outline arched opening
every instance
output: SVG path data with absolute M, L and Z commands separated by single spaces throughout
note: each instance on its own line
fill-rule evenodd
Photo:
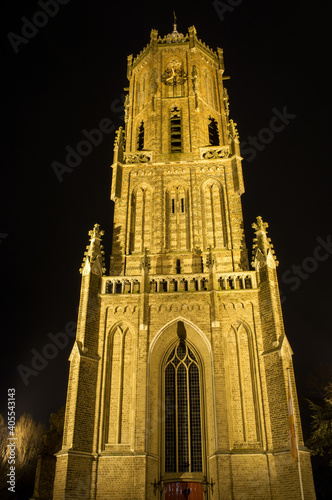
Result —
M 230 416 L 230 434 L 233 447 L 240 447 L 245 443 L 255 444 L 258 445 L 262 440 L 258 390 L 258 386 L 256 378 L 257 371 L 251 331 L 244 323 L 239 322 L 232 325 L 225 339 L 225 351 L 227 362 L 227 375 L 230 382 L 229 389 L 231 395 Z
M 212 248 L 222 248 L 227 246 L 227 235 L 226 220 L 224 196 L 222 187 L 218 181 L 214 179 L 210 179 L 205 182 L 202 187 L 202 199 L 204 224 L 203 229 L 204 244 L 206 249 L 210 246 Z
M 165 239 L 166 247 L 171 250 L 187 250 L 190 245 L 190 221 L 189 198 L 188 188 L 184 185 L 174 185 L 168 187 L 165 194 L 166 200 L 165 206 L 166 210 L 165 219 L 166 219 L 165 230 Z
M 131 328 L 126 324 L 121 322 L 113 328 L 110 332 L 107 344 L 108 353 L 105 380 L 105 387 L 103 403 L 103 430 L 100 443 L 101 449 L 110 448 L 113 446 L 124 445 L 129 446 L 131 441 L 131 420 L 128 416 L 132 410 L 132 395 L 131 372 L 133 360 L 133 336 Z
M 216 406 L 214 390 L 213 355 L 210 342 L 204 333 L 188 319 L 178 316 L 161 328 L 154 338 L 149 349 L 148 366 L 149 391 L 146 417 L 149 423 L 149 432 L 146 443 L 147 449 L 158 458 L 160 475 L 164 481 L 165 489 L 162 498 L 172 500 L 183 498 L 183 491 L 188 487 L 191 491 L 189 500 L 203 500 L 202 484 L 205 476 L 209 476 L 209 464 L 206 458 L 215 452 L 217 445 L 215 410 Z M 165 472 L 174 466 L 174 461 L 178 471 L 188 463 L 186 472 Z M 173 434 L 178 432 L 179 425 L 185 442 L 179 446 L 179 439 Z M 197 305 L 197 310 L 206 315 L 208 309 L 203 304 Z M 188 409 L 187 415 L 178 422 L 184 405 Z M 178 388 L 172 404 L 171 386 Z M 183 387 L 187 387 L 187 394 L 179 402 L 179 395 L 183 393 Z M 166 441 L 170 442 L 169 450 L 165 449 Z M 167 306 L 161 305 L 162 311 L 167 310 Z M 189 426 L 183 426 L 185 418 Z M 190 369 L 191 364 L 196 366 Z M 176 409 L 177 404 L 181 409 Z M 158 384 L 156 378 L 158 372 Z
M 202 456 L 202 433 L 201 410 L 200 381 L 200 372 L 198 360 L 192 348 L 184 338 L 180 338 L 167 356 L 164 371 L 164 386 L 165 418 L 164 429 L 165 451 L 165 473 L 198 473 L 203 471 Z M 184 329 L 183 322 L 178 322 L 178 330 L 181 323 Z
M 143 252 L 145 248 L 151 249 L 153 229 L 152 231 L 153 217 L 152 207 L 153 195 L 150 186 L 144 185 L 140 185 L 136 187 L 131 196 L 131 215 L 129 237 L 129 247 L 128 249 L 129 253 L 139 252 Z

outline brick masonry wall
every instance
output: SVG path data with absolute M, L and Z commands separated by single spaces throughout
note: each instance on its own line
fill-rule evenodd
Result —
M 284 333 L 274 257 L 262 252 L 255 262 L 258 288 L 221 291 L 215 274 L 249 270 L 244 238 L 241 196 L 244 190 L 238 141 L 233 123 L 229 120 L 227 98 L 222 82 L 223 66 L 219 56 L 197 40 L 192 29 L 187 43 L 153 43 L 128 67 L 129 81 L 126 116 L 126 155 L 142 153 L 153 159 L 126 163 L 119 141 L 116 146 L 112 196 L 115 206 L 110 276 L 138 276 L 141 280 L 140 293 L 101 293 L 101 277 L 91 272 L 83 275 L 77 335 L 71 358 L 63 448 L 57 457 L 54 499 L 79 498 L 126 500 L 155 499 L 152 483 L 163 475 L 165 481 L 177 480 L 180 476 L 165 472 L 164 456 L 165 416 L 164 366 L 169 353 L 179 340 L 177 330 L 179 320 L 185 324 L 186 341 L 197 357 L 199 367 L 203 453 L 203 473 L 184 473 L 181 478 L 202 481 L 204 475 L 215 481 L 213 498 L 224 500 L 300 498 L 297 466 L 292 463 L 289 451 L 287 397 L 287 367 L 291 374 L 296 420 L 300 443 L 302 438 L 290 347 Z M 184 290 L 150 293 L 150 275 L 170 277 L 192 273 L 207 273 L 210 281 L 203 291 Z M 175 106 L 180 109 L 182 132 L 182 152 L 170 154 L 170 113 Z M 201 157 L 209 143 L 208 123 L 211 116 L 218 124 L 220 147 L 230 147 L 222 158 L 212 149 L 212 160 Z M 180 89 L 164 85 L 160 78 L 172 60 L 181 65 L 187 76 Z M 306 500 L 314 497 L 309 455 L 303 450 L 301 454 Z M 138 129 L 144 122 L 144 149 L 137 152 Z M 194 80 L 194 65 L 199 79 Z

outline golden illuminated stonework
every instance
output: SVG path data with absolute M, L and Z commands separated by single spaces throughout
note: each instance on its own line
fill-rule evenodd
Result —
M 62 449 L 57 453 L 53 499 L 86 498 L 97 500 L 190 499 L 188 500 L 301 499 L 301 484 L 306 500 L 315 498 L 309 451 L 304 447 L 290 348 L 284 329 L 276 271 L 277 261 L 267 232 L 267 225 L 259 216 L 253 226 L 256 234 L 252 269 L 249 265 L 244 233 L 241 200 L 244 189 L 238 131 L 230 117 L 228 95 L 224 85 L 223 50 L 214 51 L 198 39 L 195 28 L 191 26 L 186 35 L 178 33 L 175 21 L 173 32 L 162 38 L 152 29 L 150 43 L 135 57 L 129 55 L 127 72 L 129 87 L 125 102 L 125 126 L 119 129 L 115 137 L 111 196 L 114 206 L 113 241 L 109 272 L 105 275 L 99 225 L 89 232 L 90 240 L 82 265 L 82 286 L 76 339 L 70 358 L 70 368 Z M 298 456 L 295 463 L 290 452 L 288 397 L 288 371 L 292 388 Z

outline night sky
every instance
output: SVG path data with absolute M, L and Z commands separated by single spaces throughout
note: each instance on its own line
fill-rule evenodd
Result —
M 149 42 L 151 28 L 163 36 L 172 31 L 173 8 L 176 12 L 179 31 L 185 34 L 190 26 L 195 25 L 198 37 L 213 49 L 223 47 L 230 103 L 230 115 L 237 124 L 242 144 L 243 169 L 246 192 L 242 197 L 247 242 L 250 258 L 253 234 L 251 224 L 259 214 L 269 223 L 269 233 L 280 264 L 278 268 L 286 333 L 294 352 L 294 363 L 299 395 L 312 397 L 327 382 L 332 350 L 331 319 L 331 277 L 332 259 L 330 134 L 331 130 L 330 56 L 331 47 L 328 11 L 314 3 L 247 0 L 219 2 L 218 12 L 211 1 L 170 2 L 132 1 L 121 2 L 72 0 L 59 6 L 58 13 L 51 17 L 35 16 L 42 8 L 35 1 L 17 1 L 3 6 L 2 25 L 3 56 L 2 61 L 2 143 L 0 245 L 1 289 L 1 412 L 5 412 L 8 386 L 16 389 L 17 413 L 30 412 L 36 420 L 47 423 L 49 415 L 65 404 L 69 366 L 68 358 L 73 342 L 70 336 L 67 346 L 48 353 L 55 357 L 28 376 L 25 384 L 18 370 L 19 365 L 32 369 L 32 358 L 52 342 L 49 335 L 66 331 L 76 321 L 80 287 L 80 268 L 90 229 L 98 222 L 105 231 L 104 243 L 108 270 L 111 242 L 112 204 L 109 200 L 114 133 L 104 134 L 103 140 L 70 172 L 64 173 L 60 183 L 52 167 L 53 162 L 65 163 L 66 147 L 74 149 L 85 137 L 82 131 L 97 128 L 102 119 L 109 118 L 117 129 L 123 123 L 121 101 L 128 82 L 126 78 L 127 54 L 137 55 Z M 24 29 L 30 38 L 19 39 L 25 22 L 34 19 L 44 27 Z M 284 116 L 282 130 L 271 132 L 273 126 L 279 113 Z

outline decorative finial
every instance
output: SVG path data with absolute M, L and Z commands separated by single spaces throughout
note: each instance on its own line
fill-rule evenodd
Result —
M 270 267 L 275 267 L 279 264 L 276 258 L 272 243 L 271 242 L 271 238 L 267 237 L 267 228 L 269 227 L 268 223 L 264 222 L 261 216 L 258 216 L 255 223 L 251 224 L 255 231 L 256 238 L 254 238 L 253 251 L 253 260 L 252 264 L 256 269 L 267 262 Z
M 237 123 L 236 123 L 231 119 L 230 121 L 229 119 L 228 126 L 229 138 L 231 142 L 235 140 L 239 141 L 239 136 L 237 128 Z
M 88 234 L 90 237 L 90 241 L 91 241 L 95 238 L 102 239 L 100 238 L 104 235 L 104 231 L 102 230 L 100 230 L 100 226 L 99 224 L 95 224 L 92 231 L 91 229 L 88 233 Z
M 86 251 L 84 254 L 83 262 L 80 271 L 81 274 L 86 275 L 91 272 L 96 275 L 101 276 L 105 272 L 104 263 L 104 256 L 103 245 L 101 245 L 101 241 L 104 231 L 100 229 L 100 224 L 95 224 L 92 230 L 91 229 L 88 233 L 90 237 L 90 244 L 86 247 Z
M 256 223 L 253 223 L 252 226 L 256 231 L 258 231 L 262 230 L 266 232 L 266 230 L 269 226 L 268 227 L 268 223 L 264 222 L 261 216 L 258 216 L 256 219 Z
M 174 42 L 176 43 L 180 41 L 184 41 L 185 39 L 184 35 L 183 34 L 178 32 L 177 29 L 177 19 L 175 13 L 175 11 L 173 11 L 173 32 L 167 35 L 165 38 L 167 42 Z

